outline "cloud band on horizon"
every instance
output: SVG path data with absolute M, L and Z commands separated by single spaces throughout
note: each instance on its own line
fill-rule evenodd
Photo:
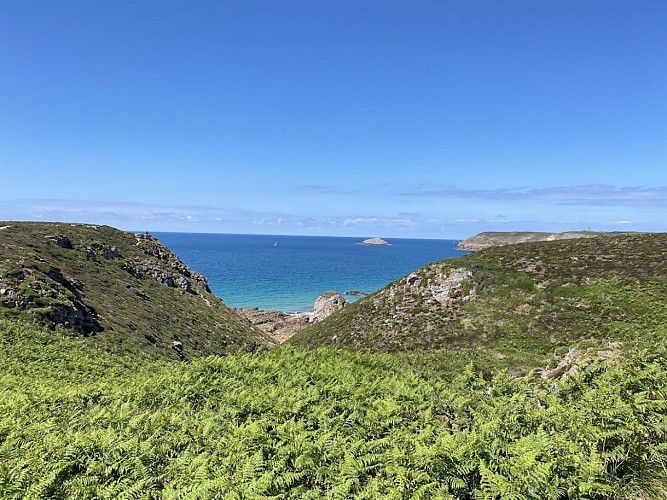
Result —
M 642 186 L 620 187 L 603 184 L 592 184 L 588 185 L 536 188 L 523 187 L 492 189 L 464 189 L 456 187 L 420 187 L 400 193 L 406 196 L 504 201 L 520 201 L 524 200 L 545 201 L 550 201 L 560 205 L 588 205 L 593 206 L 616 205 L 646 206 L 667 205 L 667 187 L 646 187 Z

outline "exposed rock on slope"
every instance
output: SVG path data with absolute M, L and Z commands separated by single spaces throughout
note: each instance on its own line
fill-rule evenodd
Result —
M 8 222 L 0 233 L 0 315 L 33 318 L 52 326 L 60 325 L 85 335 L 113 350 L 141 349 L 156 355 L 176 356 L 171 347 L 175 341 L 182 347 L 179 357 L 219 354 L 239 349 L 252 350 L 273 345 L 272 340 L 226 307 L 221 300 L 212 295 L 205 278 L 190 269 L 166 247 L 151 235 L 126 233 L 106 226 L 51 223 Z
M 313 322 L 321 321 L 335 312 L 343 308 L 348 304 L 347 300 L 335 291 L 327 291 L 316 299 L 314 306 Z
M 596 361 L 604 360 L 605 366 L 612 366 L 617 365 L 622 356 L 622 342 L 611 342 L 605 345 L 604 343 L 596 349 L 590 347 L 584 350 L 576 349 L 571 349 L 560 359 L 553 368 L 537 369 L 536 373 L 544 380 L 562 379 L 568 377 L 574 376 L 587 366 Z
M 597 233 L 589 231 L 576 231 L 572 232 L 555 233 L 541 232 L 485 232 L 478 234 L 459 243 L 457 249 L 461 250 L 478 251 L 493 246 L 500 246 L 518 243 L 544 241 L 550 241 L 580 238 L 588 238 L 596 236 L 604 233 Z
M 472 271 L 463 267 L 451 268 L 432 265 L 421 269 L 393 283 L 378 293 L 371 295 L 350 307 L 349 310 L 356 310 L 359 303 L 363 303 L 363 315 L 346 314 L 344 319 L 338 313 L 329 319 L 334 322 L 324 321 L 322 325 L 330 325 L 331 337 L 323 342 L 336 344 L 338 340 L 351 346 L 365 348 L 368 343 L 381 350 L 406 349 L 429 346 L 433 342 L 437 342 L 437 336 L 434 332 L 457 320 L 464 315 L 460 307 L 462 303 L 475 299 L 477 292 L 477 285 Z M 418 329 L 422 330 L 415 339 L 412 334 Z M 338 335 L 338 326 L 340 326 L 342 335 Z M 421 345 L 423 339 L 427 344 Z M 342 323 L 349 320 L 350 324 Z M 331 310 L 328 315 L 336 311 Z

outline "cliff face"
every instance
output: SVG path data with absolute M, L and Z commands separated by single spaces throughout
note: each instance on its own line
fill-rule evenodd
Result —
M 116 351 L 139 349 L 155 355 L 185 358 L 224 353 L 240 349 L 253 350 L 271 346 L 273 342 L 262 332 L 228 309 L 221 300 L 211 294 L 205 277 L 191 270 L 174 254 L 155 238 L 147 234 L 131 234 L 107 226 L 55 223 L 5 222 L 0 224 L 0 315 L 35 319 L 52 327 L 60 325 Z
M 485 232 L 478 234 L 459 243 L 457 247 L 459 250 L 478 251 L 493 246 L 500 246 L 519 243 L 545 241 L 553 241 L 580 238 L 588 238 L 600 235 L 606 233 L 597 233 L 589 231 L 577 231 L 573 232 L 554 233 L 542 232 Z

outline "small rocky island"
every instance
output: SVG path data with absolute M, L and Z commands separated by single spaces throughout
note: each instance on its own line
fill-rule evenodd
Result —
M 368 239 L 356 244 L 367 245 L 386 246 L 390 246 L 391 244 L 381 238 L 376 237 Z

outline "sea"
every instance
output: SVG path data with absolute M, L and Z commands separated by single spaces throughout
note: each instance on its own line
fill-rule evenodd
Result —
M 333 290 L 344 295 L 347 300 L 354 301 L 431 262 L 463 255 L 468 252 L 456 250 L 459 240 L 413 239 L 385 239 L 391 246 L 358 245 L 364 238 L 304 236 L 179 233 L 157 232 L 153 234 L 173 251 L 192 269 L 207 277 L 211 291 L 231 307 L 250 307 L 287 312 L 312 312 L 316 298 L 326 291 Z M 360 291 L 362 295 L 345 294 L 351 291 Z

